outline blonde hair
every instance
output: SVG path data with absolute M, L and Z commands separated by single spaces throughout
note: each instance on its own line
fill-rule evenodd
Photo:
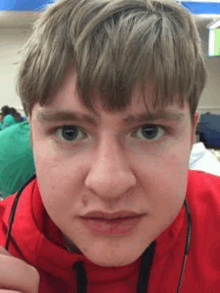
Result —
M 147 85 L 153 85 L 154 95 L 151 102 L 154 107 L 167 105 L 176 101 L 183 107 L 183 103 L 188 102 L 191 114 L 195 113 L 206 79 L 206 72 L 200 37 L 193 18 L 187 11 L 176 2 L 169 0 L 165 1 L 159 0 L 59 0 L 47 7 L 35 24 L 33 33 L 22 50 L 17 82 L 17 91 L 23 104 L 26 115 L 30 115 L 34 104 L 38 102 L 41 106 L 49 104 L 53 100 L 54 94 L 58 89 L 71 69 L 75 69 L 77 73 L 77 87 L 82 103 L 88 108 L 93 110 L 94 99 L 98 96 L 104 107 L 110 110 L 123 110 L 130 104 L 133 90 L 138 85 L 144 98 L 145 89 Z

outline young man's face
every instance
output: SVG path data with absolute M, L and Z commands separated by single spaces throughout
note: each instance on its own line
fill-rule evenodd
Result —
M 197 120 L 196 115 L 191 125 L 188 105 L 182 109 L 176 104 L 168 107 L 159 112 L 155 111 L 156 117 L 148 117 L 144 114 L 145 110 L 144 102 L 134 94 L 131 106 L 124 111 L 112 113 L 104 110 L 96 103 L 96 109 L 99 117 L 85 108 L 80 101 L 75 88 L 75 73 L 71 73 L 49 106 L 42 107 L 37 104 L 35 105 L 30 119 L 34 157 L 36 165 L 36 172 L 43 203 L 52 220 L 89 260 L 100 266 L 121 266 L 129 264 L 138 259 L 150 243 L 171 223 L 183 204 L 187 180 L 187 168 L 190 152 L 194 139 L 194 132 Z M 150 93 L 147 98 L 151 99 Z

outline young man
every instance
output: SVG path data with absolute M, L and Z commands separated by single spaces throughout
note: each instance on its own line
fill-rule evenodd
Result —
M 193 19 L 180 5 L 172 1 L 140 0 L 63 0 L 50 5 L 37 23 L 34 32 L 24 48 L 18 80 L 18 91 L 30 122 L 32 146 L 37 174 L 19 193 L 2 201 L 0 208 L 1 217 L 0 242 L 2 246 L 0 262 L 0 287 L 3 292 L 55 292 L 124 293 L 143 292 L 158 293 L 219 292 L 220 282 L 220 230 L 218 226 L 220 216 L 220 179 L 215 176 L 188 170 L 188 161 L 193 143 L 197 120 L 196 107 L 205 84 L 206 74 L 199 36 Z

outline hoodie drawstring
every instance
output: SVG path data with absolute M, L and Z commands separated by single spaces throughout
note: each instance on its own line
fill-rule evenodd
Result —
M 150 244 L 150 245 L 144 252 L 142 255 L 141 260 L 141 264 L 139 272 L 138 280 L 137 285 L 137 293 L 146 293 L 147 291 L 147 289 L 149 278 L 150 273 L 153 261 L 153 259 L 156 243 L 155 245 L 155 241 Z
M 137 293 L 146 293 L 147 291 L 147 287 L 149 279 L 150 272 L 153 261 L 153 257 L 155 249 L 155 242 L 152 242 L 149 247 L 145 250 L 141 257 L 141 263 L 138 277 L 137 288 Z M 81 262 L 76 262 L 73 267 L 75 275 L 75 293 L 86 293 L 87 287 L 87 281 L 86 274 L 83 263 Z
M 75 293 L 86 293 L 87 287 L 87 281 L 86 274 L 83 263 L 81 262 L 76 262 L 73 267 L 75 275 Z

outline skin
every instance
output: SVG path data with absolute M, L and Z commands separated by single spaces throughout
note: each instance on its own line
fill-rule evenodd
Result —
M 61 230 L 90 261 L 101 266 L 122 266 L 127 265 L 137 260 L 149 244 L 163 231 L 167 228 L 179 211 L 184 201 L 187 179 L 187 166 L 190 153 L 194 140 L 194 133 L 198 118 L 196 113 L 191 124 L 188 104 L 181 109 L 176 103 L 164 109 L 173 113 L 181 113 L 178 120 L 160 118 L 143 122 L 133 121 L 128 125 L 123 123 L 123 119 L 129 115 L 142 113 L 145 108 L 142 100 L 138 98 L 138 91 L 134 92 L 131 105 L 124 111 L 118 112 L 111 112 L 104 110 L 98 100 L 94 101 L 96 111 L 99 117 L 84 107 L 80 100 L 75 88 L 76 76 L 75 72 L 71 72 L 54 97 L 53 102 L 49 105 L 42 107 L 38 104 L 34 105 L 30 121 L 33 150 L 39 187 L 43 203 L 50 217 Z M 96 210 L 110 213 L 124 210 L 144 214 L 138 225 L 132 233 L 127 235 L 95 235 L 86 228 L 79 217 Z M 77 111 L 83 114 L 90 114 L 94 119 L 97 125 L 91 125 L 85 122 L 71 120 L 61 121 L 57 118 L 53 121 L 46 121 L 42 119 L 42 114 L 61 110 L 70 112 Z M 62 125 L 72 125 L 82 130 L 74 141 L 66 141 L 62 134 Z M 148 124 L 158 125 L 158 133 L 154 139 L 146 138 L 141 132 L 142 126 Z M 150 91 L 148 91 L 147 100 L 151 99 Z
M 4 249 L 5 248 L 0 247 L 0 293 L 20 293 L 24 292 L 33 293 L 38 293 L 39 281 L 40 277 L 36 269 L 22 261 L 10 255 L 10 253 Z

